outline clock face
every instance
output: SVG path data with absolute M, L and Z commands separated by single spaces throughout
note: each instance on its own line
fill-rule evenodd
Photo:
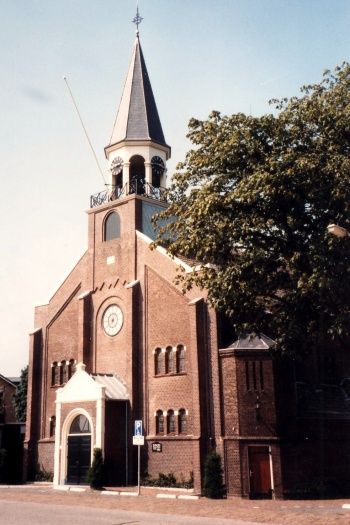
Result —
M 114 336 L 119 333 L 122 327 L 123 323 L 123 315 L 122 311 L 118 305 L 114 304 L 109 306 L 108 306 L 103 315 L 102 320 L 102 325 L 104 330 L 106 334 L 110 336 Z

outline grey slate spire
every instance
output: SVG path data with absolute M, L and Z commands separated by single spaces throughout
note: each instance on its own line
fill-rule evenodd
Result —
M 141 47 L 138 34 L 133 49 L 132 56 L 117 116 L 111 137 L 109 146 L 126 141 L 144 140 L 151 141 L 168 148 L 164 136 L 153 93 Z

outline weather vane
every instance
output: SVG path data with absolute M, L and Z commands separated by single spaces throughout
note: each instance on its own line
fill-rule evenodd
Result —
M 137 3 L 137 8 L 136 15 L 133 19 L 132 22 L 136 25 L 137 29 L 136 33 L 138 36 L 139 32 L 139 25 L 142 21 L 144 19 L 140 16 L 139 11 L 138 5 Z

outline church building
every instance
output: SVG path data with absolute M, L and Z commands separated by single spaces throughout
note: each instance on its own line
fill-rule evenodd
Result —
M 216 313 L 208 304 L 204 292 L 194 288 L 184 296 L 174 283 L 178 266 L 191 273 L 192 268 L 188 261 L 170 257 L 164 248 L 150 249 L 154 234 L 151 217 L 165 207 L 166 164 L 172 148 L 166 143 L 137 31 L 128 73 L 110 141 L 105 150 L 110 176 L 107 189 L 91 197 L 88 215 L 88 249 L 47 304 L 35 308 L 35 330 L 31 335 L 27 427 L 25 444 L 29 478 L 37 468 L 53 472 L 55 486 L 85 483 L 95 446 L 103 449 L 108 485 L 135 483 L 137 468 L 132 440 L 134 420 L 142 420 L 145 443 L 141 451 L 142 472 L 156 478 L 160 472 L 173 473 L 179 481 L 192 479 L 196 490 L 201 490 L 204 460 L 209 451 L 216 450 L 222 454 L 228 493 L 239 495 L 259 491 L 272 495 L 280 490 L 280 464 L 278 443 L 273 427 L 275 409 L 272 364 L 269 355 L 270 340 L 259 338 L 237 341 L 231 347 L 223 347 L 224 331 Z M 272 424 L 267 429 L 262 416 Z M 249 477 L 252 465 L 256 465 L 256 471 Z
M 35 308 L 35 329 L 30 337 L 30 355 L 28 389 L 28 405 L 25 450 L 28 478 L 32 478 L 37 468 L 54 473 L 54 486 L 84 484 L 95 447 L 102 448 L 106 469 L 106 486 L 133 484 L 137 478 L 137 447 L 133 446 L 134 422 L 142 419 L 144 440 L 141 452 L 141 473 L 155 478 L 160 473 L 173 473 L 179 481 L 193 480 L 194 490 L 201 491 L 205 458 L 212 450 L 221 454 L 227 496 L 262 497 L 282 497 L 283 491 L 279 414 L 285 413 L 276 392 L 278 379 L 270 351 L 274 344 L 270 337 L 253 335 L 232 339 L 226 322 L 207 302 L 205 292 L 194 287 L 184 295 L 174 282 L 178 267 L 189 273 L 193 268 L 189 261 L 170 257 L 164 248 L 149 249 L 155 234 L 151 220 L 153 215 L 166 207 L 166 165 L 172 150 L 166 142 L 137 32 L 128 73 L 110 141 L 104 150 L 110 168 L 107 189 L 91 197 L 88 214 L 88 241 L 86 251 L 48 303 Z M 285 397 L 289 391 L 280 384 Z

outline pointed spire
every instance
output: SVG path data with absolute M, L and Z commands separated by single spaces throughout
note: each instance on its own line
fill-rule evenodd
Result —
M 117 116 L 111 137 L 109 146 L 126 141 L 145 140 L 154 142 L 170 149 L 166 144 L 157 108 L 148 74 L 137 31 L 137 35 L 133 50 L 132 56 Z M 137 17 L 138 25 L 141 17 Z

